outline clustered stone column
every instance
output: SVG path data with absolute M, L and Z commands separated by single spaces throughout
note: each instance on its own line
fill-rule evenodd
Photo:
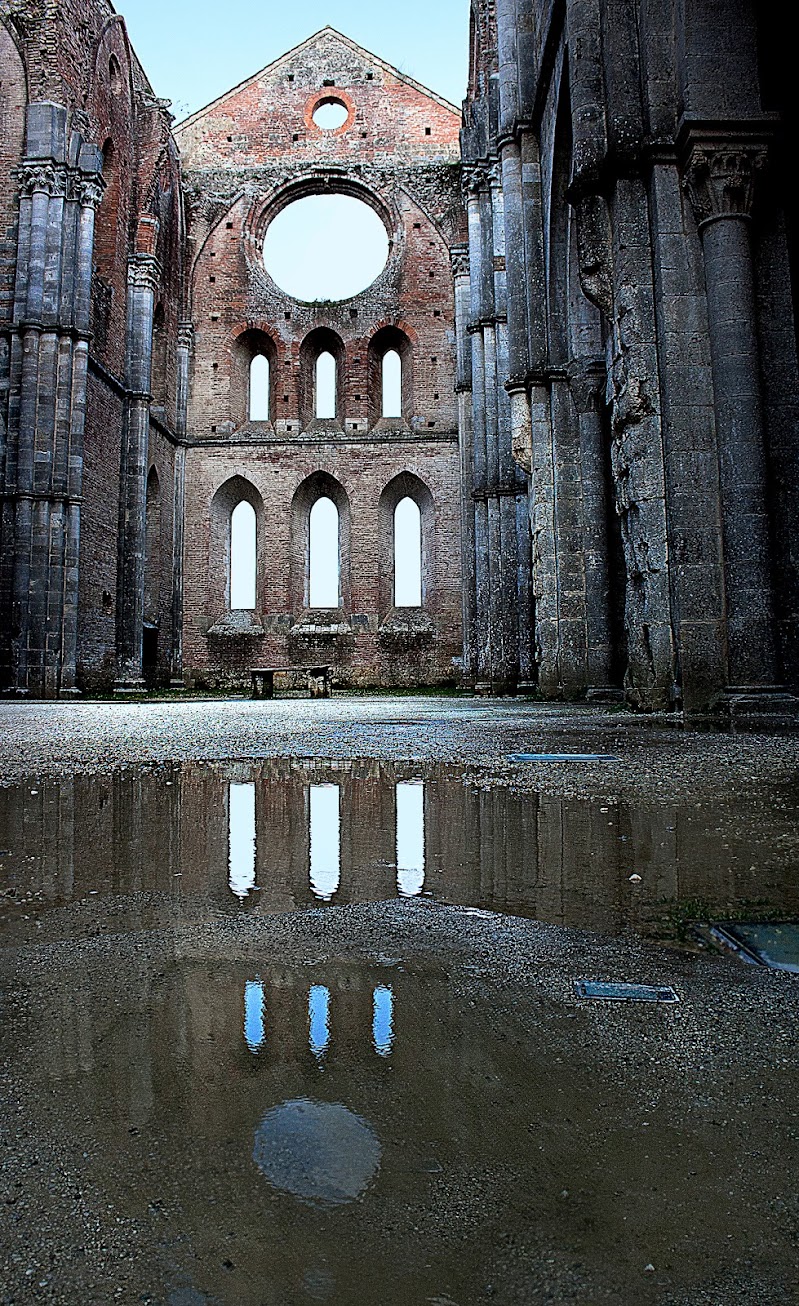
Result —
M 191 353 L 194 339 L 194 328 L 191 321 L 185 320 L 178 324 L 177 360 L 176 436 L 178 441 L 174 454 L 173 558 L 172 563 L 173 584 L 172 617 L 171 684 L 173 688 L 183 688 L 183 644 L 182 637 L 183 615 L 183 555 L 185 531 L 185 479 L 186 445 Z
M 758 176 L 766 165 L 766 147 L 762 138 L 734 140 L 727 135 L 719 141 L 699 136 L 690 140 L 685 171 L 686 184 L 698 221 L 704 255 L 721 484 L 728 641 L 728 672 L 730 687 L 769 687 L 775 681 L 776 661 L 763 416 L 752 259 L 749 229 Z
M 467 673 L 480 692 L 500 693 L 531 687 L 533 664 L 530 544 L 526 480 L 513 457 L 510 401 L 503 384 L 508 372 L 509 346 L 507 327 L 504 206 L 500 168 L 472 168 L 464 175 L 469 237 L 468 266 L 464 261 L 461 300 L 465 304 L 467 266 L 471 285 L 469 320 L 464 326 L 461 314 L 456 323 L 461 349 L 465 340 L 464 331 L 471 336 L 471 413 L 461 412 L 461 448 L 464 471 L 465 526 L 464 541 L 472 556 L 467 563 L 467 631 Z
M 32 103 L 27 110 L 25 156 L 19 168 L 20 196 L 17 272 L 9 362 L 9 400 L 3 492 L 2 557 L 3 591 L 0 608 L 11 617 L 2 639 L 3 679 L 13 691 L 51 697 L 74 692 L 76 675 L 80 528 L 95 210 L 103 194 L 102 158 L 99 149 L 83 140 L 84 121 L 53 103 Z
M 127 394 L 121 458 L 117 651 L 117 691 L 137 691 L 143 687 L 142 652 L 145 594 L 146 532 L 146 487 L 148 466 L 154 303 L 161 276 L 161 270 L 155 252 L 159 224 L 156 218 L 144 217 L 139 220 L 136 251 L 128 266 L 127 342 Z

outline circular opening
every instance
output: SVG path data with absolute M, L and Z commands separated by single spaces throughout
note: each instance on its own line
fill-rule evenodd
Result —
M 342 100 L 335 98 L 328 98 L 319 103 L 313 113 L 313 120 L 317 127 L 324 131 L 335 131 L 343 127 L 349 117 L 349 110 L 347 106 Z
M 268 273 L 283 292 L 304 302 L 339 301 L 355 296 L 372 284 L 386 266 L 389 252 L 388 235 L 382 222 L 374 210 L 364 202 L 349 195 L 333 194 L 308 196 L 291 203 L 278 213 L 268 227 L 264 242 L 264 264 Z

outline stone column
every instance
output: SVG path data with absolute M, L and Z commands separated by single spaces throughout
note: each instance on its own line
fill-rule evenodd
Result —
M 3 678 L 13 691 L 52 697 L 76 692 L 78 574 L 94 211 L 102 193 L 101 153 L 82 139 L 83 120 L 76 113 L 70 130 L 67 108 L 49 102 L 28 105 L 25 156 L 19 169 L 20 207 L 14 313 L 9 359 L 9 401 L 3 497 Z
M 690 140 L 684 179 L 698 220 L 704 255 L 721 483 L 728 646 L 728 674 L 731 687 L 771 686 L 776 672 L 775 630 L 767 501 L 767 478 L 752 259 L 749 228 L 757 178 L 767 160 L 764 140 L 695 138 Z
M 470 270 L 468 244 L 457 244 L 450 251 L 455 293 L 455 320 L 457 355 L 456 391 L 458 396 L 458 418 L 461 473 L 462 562 L 463 580 L 463 636 L 464 644 L 463 661 L 464 679 L 472 684 L 476 673 L 475 636 L 476 604 L 475 577 L 473 475 L 472 375 L 471 343 L 468 333 L 470 298 Z
M 146 541 L 146 482 L 148 469 L 153 318 L 155 298 L 161 271 L 154 253 L 159 224 L 155 218 L 141 218 L 139 225 L 136 253 L 129 263 L 128 274 L 127 347 L 127 381 L 128 391 L 121 463 L 119 581 L 117 643 L 117 692 L 129 692 L 143 689 L 142 660 Z
M 173 567 L 171 684 L 173 688 L 183 688 L 182 638 L 183 616 L 183 558 L 185 527 L 185 469 L 190 360 L 194 334 L 193 324 L 188 320 L 178 324 L 176 431 L 179 442 L 175 449 L 173 520 Z

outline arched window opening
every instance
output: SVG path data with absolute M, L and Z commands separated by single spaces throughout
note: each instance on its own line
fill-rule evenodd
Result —
M 394 606 L 399 607 L 422 607 L 422 526 L 420 509 L 413 499 L 406 497 L 398 503 L 394 516 Z
M 340 886 L 340 791 L 338 785 L 312 785 L 309 792 L 310 812 L 310 882 L 314 896 L 324 902 L 330 902 Z
M 111 280 L 116 270 L 118 227 L 120 219 L 120 184 L 117 154 L 113 141 L 109 138 L 105 143 L 102 150 L 102 172 L 105 188 L 96 218 L 95 231 L 94 259 L 97 271 L 107 281 Z
M 387 351 L 382 360 L 382 416 L 386 418 L 398 418 L 402 416 L 402 360 L 398 351 L 392 349 Z
M 319 1060 L 323 1059 L 328 1049 L 330 1040 L 330 991 L 326 986 L 314 985 L 309 992 L 309 1045 L 314 1056 Z
M 109 60 L 109 82 L 112 92 L 116 95 L 120 94 L 122 90 L 122 77 L 120 65 L 116 55 L 112 54 Z
M 248 981 L 245 986 L 244 1007 L 244 1038 L 250 1052 L 256 1054 L 261 1051 L 266 1041 L 265 1026 L 265 991 L 263 983 L 257 979 L 253 981 Z
M 312 608 L 337 608 L 341 605 L 340 584 L 339 512 L 331 498 L 321 497 L 314 504 L 310 514 L 309 603 Z
M 256 792 L 254 783 L 240 784 L 230 783 L 228 799 L 229 833 L 229 888 L 241 900 L 245 899 L 254 887 L 256 879 Z
M 410 898 L 422 893 L 425 880 L 425 830 L 424 807 L 425 785 L 420 780 L 396 784 L 396 847 L 398 891 L 401 897 Z
M 373 992 L 373 1012 L 372 1039 L 374 1048 L 378 1055 L 385 1058 L 392 1054 L 394 1039 L 393 1002 L 393 990 L 387 986 L 379 986 Z
M 144 615 L 145 621 L 156 626 L 160 617 L 161 581 L 161 505 L 160 484 L 156 468 L 152 465 L 147 478 L 145 508 L 145 600 Z
M 155 310 L 153 318 L 153 334 L 151 376 L 151 392 L 153 406 L 162 408 L 166 406 L 167 383 L 167 336 L 165 314 L 163 306 L 160 302 Z
M 335 356 L 328 351 L 323 351 L 316 360 L 315 381 L 315 418 L 320 419 L 335 419 L 337 415 L 337 369 Z
M 249 396 L 249 421 L 270 421 L 270 367 L 268 358 L 262 354 L 258 354 L 252 360 L 250 367 Z
M 242 500 L 233 511 L 231 517 L 230 540 L 230 594 L 229 605 L 231 610 L 254 610 L 256 606 L 256 556 L 257 550 L 256 513 L 251 504 Z

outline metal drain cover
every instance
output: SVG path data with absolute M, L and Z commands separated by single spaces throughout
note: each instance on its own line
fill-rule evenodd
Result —
M 627 983 L 609 983 L 582 981 L 575 981 L 575 990 L 578 996 L 584 999 L 665 1003 L 678 1003 L 679 999 L 674 989 L 668 986 L 651 986 Z

